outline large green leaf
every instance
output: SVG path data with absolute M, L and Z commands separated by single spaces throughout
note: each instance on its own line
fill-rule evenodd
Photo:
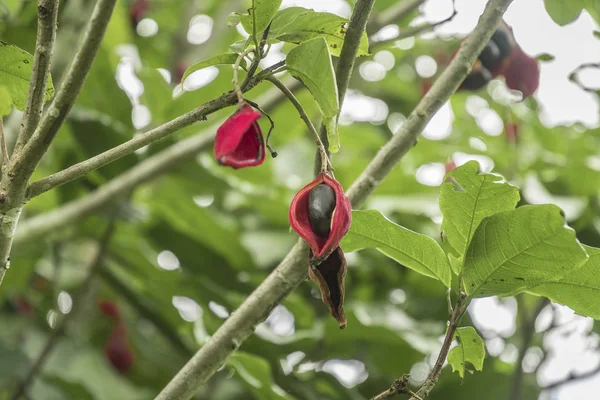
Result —
M 546 10 L 552 19 L 561 26 L 566 25 L 576 20 L 585 6 L 587 1 L 585 0 L 544 0 Z
M 549 282 L 535 287 L 529 292 L 546 297 L 557 303 L 566 305 L 578 313 L 596 319 L 600 319 L 600 249 L 587 246 L 584 246 L 589 258 L 582 267 L 567 275 L 561 280 L 554 282 Z
M 194 72 L 207 67 L 216 65 L 231 64 L 235 64 L 239 54 L 231 53 L 224 53 L 213 57 L 193 64 L 187 68 L 182 77 L 181 82 L 183 83 L 188 76 Z
M 286 400 L 294 399 L 288 395 L 278 386 L 274 383 L 272 378 L 271 367 L 265 359 L 245 352 L 236 352 L 229 358 L 227 362 L 229 366 L 233 367 L 240 377 L 247 385 L 248 389 L 254 393 L 259 399 Z
M 331 53 L 335 56 L 339 56 L 346 34 L 346 25 L 349 21 L 334 14 L 321 12 L 316 12 L 313 10 L 300 7 L 289 7 L 278 12 L 275 16 L 268 36 L 272 39 L 298 44 L 316 37 L 322 37 L 326 39 Z M 369 55 L 369 46 L 367 34 L 364 33 L 360 41 L 357 56 Z
M 465 164 L 452 170 L 447 176 L 449 179 L 441 185 L 440 194 L 440 206 L 443 216 L 442 229 L 449 244 L 457 253 L 460 259 L 464 256 L 477 227 L 484 218 L 500 212 L 514 209 L 519 199 L 519 190 L 507 182 L 500 175 L 489 173 L 480 172 L 478 161 L 470 161 Z M 453 263 L 453 269 L 459 274 L 460 263 Z
M 331 57 L 325 39 L 318 37 L 305 42 L 290 51 L 286 60 L 286 64 L 289 71 L 295 78 L 303 82 L 312 94 L 316 101 L 322 114 L 326 118 L 332 118 L 336 116 L 339 110 L 338 93 Z
M 253 34 L 253 20 L 254 22 L 253 14 L 256 14 L 256 34 L 258 35 L 266 29 L 281 5 L 282 0 L 253 0 L 253 7 L 249 11 L 249 15 L 244 15 L 239 18 L 245 30 L 251 35 Z
M 457 346 L 451 349 L 448 355 L 448 362 L 452 367 L 454 372 L 458 372 L 461 378 L 463 378 L 465 374 L 466 363 L 469 362 L 478 371 L 482 371 L 485 354 L 485 347 L 482 339 L 473 327 L 459 327 L 455 333 L 455 337 L 458 342 Z
M 565 224 L 562 210 L 554 205 L 522 206 L 515 210 L 499 213 L 484 219 L 477 229 L 466 254 L 463 275 L 464 288 L 469 295 L 475 297 L 483 297 L 495 295 L 512 295 L 547 282 L 557 281 L 573 272 L 587 260 L 587 255 L 575 236 L 575 232 Z
M 13 45 L 0 41 L 0 81 L 6 88 L 12 98 L 12 102 L 17 109 L 22 110 L 25 108 L 29 87 L 33 64 L 33 56 L 27 52 Z M 53 97 L 54 93 L 54 87 L 49 73 L 44 101 L 47 101 Z
M 387 219 L 375 209 L 365 211 L 353 211 L 353 219 L 350 231 L 343 240 L 341 245 L 344 250 L 349 252 L 367 248 L 374 248 L 403 265 L 424 275 L 440 280 L 445 286 L 449 287 L 451 282 L 451 271 L 444 252 L 435 240 L 427 236 L 417 233 L 398 225 Z

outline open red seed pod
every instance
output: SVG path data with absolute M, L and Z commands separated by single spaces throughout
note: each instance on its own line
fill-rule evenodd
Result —
M 229 166 L 235 169 L 259 165 L 262 164 L 265 158 L 265 144 L 260 126 L 257 121 L 262 115 L 246 103 L 232 115 L 218 128 L 214 145 L 214 154 L 216 159 L 219 164 Z
M 316 265 L 325 259 L 338 247 L 341 240 L 346 235 L 350 228 L 352 218 L 350 201 L 346 196 L 342 187 L 339 182 L 326 173 L 321 173 L 315 179 L 300 190 L 296 195 L 292 201 L 289 212 L 289 218 L 292 229 L 309 244 L 312 251 L 311 262 Z M 329 223 L 329 231 L 327 235 L 319 235 L 311 224 L 309 213 L 309 198 L 311 191 L 320 185 L 325 185 L 332 190 L 335 202 Z

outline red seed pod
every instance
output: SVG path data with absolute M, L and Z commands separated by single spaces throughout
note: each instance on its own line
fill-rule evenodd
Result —
M 263 163 L 265 156 L 265 144 L 260 126 L 257 121 L 262 115 L 254 110 L 251 106 L 245 104 L 232 115 L 218 128 L 214 145 L 214 154 L 216 159 L 219 164 L 229 166 L 235 169 L 246 167 L 259 165 Z
M 538 88 L 540 80 L 540 72 L 538 60 L 528 55 L 517 45 L 510 55 L 502 71 L 502 75 L 504 75 L 507 87 L 513 90 L 517 90 L 522 92 L 524 98 L 531 96 Z
M 315 179 L 300 190 L 293 199 L 290 206 L 289 215 L 290 224 L 294 231 L 308 243 L 312 251 L 311 263 L 317 264 L 326 259 L 337 247 L 350 228 L 352 216 L 351 211 L 351 204 L 339 182 L 326 173 L 321 173 Z M 328 225 L 329 230 L 323 228 L 323 225 Z M 312 189 L 316 190 L 311 197 Z
M 122 374 L 126 373 L 132 365 L 134 357 L 133 353 L 128 343 L 124 326 L 119 323 L 115 328 L 106 343 L 104 348 L 106 356 L 113 366 Z

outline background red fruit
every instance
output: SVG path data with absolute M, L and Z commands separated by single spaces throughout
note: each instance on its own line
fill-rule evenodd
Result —
M 117 306 L 114 302 L 106 300 L 103 300 L 98 302 L 98 307 L 103 314 L 112 318 L 116 319 L 120 319 L 120 316 L 119 311 Z
M 118 371 L 122 374 L 126 373 L 132 365 L 134 357 L 133 353 L 128 343 L 124 326 L 119 323 L 115 328 L 105 345 L 105 354 L 108 359 L 115 368 Z

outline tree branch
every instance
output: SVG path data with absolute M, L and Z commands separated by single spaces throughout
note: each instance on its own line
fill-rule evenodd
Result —
M 11 169 L 15 175 L 15 179 L 22 185 L 26 183 L 55 136 L 75 101 L 90 69 L 103 37 L 117 0 L 98 0 L 83 36 L 82 44 L 76 53 L 67 73 L 65 80 L 31 137 L 19 152 L 16 152 L 11 163 Z
M 27 101 L 15 150 L 17 151 L 28 141 L 41 118 L 49 73 L 51 59 L 53 54 L 56 37 L 58 9 L 58 0 L 40 0 L 37 7 L 38 13 L 38 23 L 36 45 Z
M 425 382 L 416 394 L 412 395 L 409 400 L 422 400 L 426 398 L 432 390 L 438 380 L 445 362 L 456 331 L 458 327 L 459 320 L 467 306 L 464 302 L 466 296 L 465 292 L 461 292 L 451 315 L 446 333 L 443 344 L 437 359 Z
M 161 139 L 200 120 L 205 120 L 208 115 L 227 107 L 236 104 L 236 93 L 231 91 L 198 107 L 193 110 L 170 121 L 143 134 L 138 135 L 126 142 L 88 159 L 30 184 L 27 197 L 33 198 L 47 191 L 86 175 L 90 172 L 128 155 L 145 146 Z M 254 87 L 273 70 L 280 67 L 282 63 L 277 63 L 255 76 L 243 90 L 248 91 Z
M 352 199 L 355 207 L 362 205 L 364 201 L 374 190 L 395 165 L 417 142 L 418 137 L 426 125 L 433 116 L 457 89 L 469 73 L 474 62 L 492 36 L 500 22 L 503 14 L 513 0 L 490 0 L 471 35 L 462 43 L 455 57 L 394 135 L 378 153 L 354 183 L 348 190 L 348 197 Z
M 14 153 L 7 168 L 2 171 L 2 177 L 0 184 L 0 283 L 2 283 L 4 276 L 10 265 L 10 252 L 19 218 L 26 200 L 27 183 L 42 156 L 47 149 L 76 98 L 88 72 L 101 41 L 115 4 L 117 0 L 98 0 L 85 33 L 82 45 L 76 54 L 65 82 L 61 87 L 52 103 L 36 128 L 30 140 L 19 151 Z
M 16 244 L 31 240 L 60 229 L 118 199 L 137 186 L 155 178 L 169 171 L 172 167 L 192 158 L 200 152 L 209 148 L 214 142 L 214 133 L 221 122 L 219 122 L 206 129 L 206 133 L 189 137 L 180 141 L 166 149 L 147 158 L 83 198 L 72 201 L 46 213 L 25 220 L 19 225 L 14 238 Z M 281 101 L 281 93 L 274 89 L 262 96 L 257 100 L 265 109 L 271 107 Z M 77 171 L 90 160 L 98 159 L 107 152 L 71 167 L 66 170 Z M 236 103 L 236 95 L 232 92 L 228 94 L 231 106 Z M 55 185 L 67 182 L 73 179 L 64 180 L 59 174 Z M 38 182 L 41 182 L 55 175 L 52 175 Z
M 375 0 L 364 0 L 356 2 L 346 33 L 344 41 L 335 70 L 340 113 L 342 108 L 346 93 L 355 63 L 362 36 L 365 32 L 368 20 Z M 320 138 L 326 150 L 330 147 L 325 126 L 322 124 L 320 128 Z M 315 175 L 319 173 L 322 169 L 320 157 L 316 157 L 314 169 Z
M 43 366 L 51 352 L 61 336 L 67 324 L 79 313 L 85 297 L 88 293 L 91 287 L 93 281 L 104 260 L 109 243 L 115 229 L 117 212 L 114 212 L 100 241 L 96 255 L 90 266 L 84 281 L 74 297 L 72 310 L 60 319 L 54 329 L 51 333 L 46 343 L 23 381 L 12 398 L 12 400 L 16 400 L 25 395 L 27 389 Z

